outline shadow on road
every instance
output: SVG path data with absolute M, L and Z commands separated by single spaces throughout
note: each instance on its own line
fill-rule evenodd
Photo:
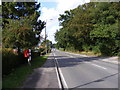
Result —
M 57 59 L 58 62 L 60 67 L 73 67 L 71 66 L 77 65 L 84 64 L 84 62 L 87 62 L 85 61 L 90 62 L 96 60 L 100 60 L 101 62 L 101 60 L 106 58 L 104 57 L 71 57 L 67 56 L 63 55 L 65 56 L 48 56 L 52 59 L 49 60 L 54 60 L 54 58 Z M 53 66 L 49 66 L 52 64 L 48 64 L 49 65 L 44 67 L 48 68 Z M 107 63 L 108 63 L 108 62 L 107 61 Z
M 105 81 L 105 79 L 112 77 L 119 74 L 120 73 L 116 73 L 102 78 L 100 79 L 95 80 L 84 84 L 83 84 L 70 89 L 71 90 L 76 89 L 74 88 L 79 88 L 86 85 L 99 82 Z

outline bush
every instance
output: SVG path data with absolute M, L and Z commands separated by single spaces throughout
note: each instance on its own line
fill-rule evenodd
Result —
M 33 50 L 32 55 L 32 59 L 36 57 L 40 56 L 40 52 L 34 52 Z
M 107 56 L 111 56 L 112 54 L 112 50 L 110 48 L 109 49 L 107 45 L 101 44 L 100 47 L 101 54 Z
M 120 52 L 119 51 L 118 56 L 120 56 Z
M 18 55 L 13 53 L 12 49 L 4 48 L 2 50 L 2 74 L 4 75 L 9 74 L 13 69 L 14 71 L 14 67 L 15 68 L 26 62 L 24 57 L 22 53 L 21 53 Z
M 84 51 L 88 51 L 87 52 L 91 50 L 91 46 L 87 45 L 83 45 L 82 47 Z
M 66 51 L 75 51 L 74 47 L 66 47 Z M 64 50 L 64 49 L 63 48 L 63 50 Z
M 14 53 L 13 54 L 13 49 L 9 48 L 3 48 L 2 51 L 2 69 L 3 73 L 1 74 L 5 75 L 9 74 L 9 73 L 17 67 L 18 67 L 23 64 L 27 63 L 27 59 L 25 58 L 23 53 L 18 53 L 20 54 Z M 44 47 L 43 49 L 38 49 L 38 52 L 37 52 L 34 50 L 32 50 L 31 54 L 32 54 L 31 58 L 32 56 L 32 59 L 41 55 L 40 54 L 44 55 L 45 53 L 46 55 Z
M 93 45 L 92 50 L 95 54 L 100 53 L 100 51 L 99 46 L 94 46 Z
M 92 50 L 95 54 L 100 53 L 101 53 L 101 55 L 105 56 L 109 56 L 113 55 L 113 51 L 106 45 L 101 43 L 96 46 L 93 46 Z

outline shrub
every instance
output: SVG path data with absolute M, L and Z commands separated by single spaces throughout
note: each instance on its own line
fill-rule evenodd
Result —
M 111 56 L 112 55 L 112 51 L 107 45 L 101 44 L 100 46 L 100 50 L 101 54 L 107 56 Z
M 113 53 L 112 49 L 111 49 L 105 44 L 101 43 L 95 46 L 93 46 L 92 50 L 95 54 L 100 53 L 101 53 L 101 55 L 105 56 L 109 56 L 114 55 L 111 53 Z
M 13 69 L 14 71 L 14 67 L 15 68 L 26 62 L 24 57 L 22 53 L 21 53 L 18 55 L 13 53 L 12 49 L 8 48 L 3 48 L 2 51 L 2 74 L 4 75 L 9 74 Z
M 89 45 L 83 45 L 82 47 L 84 51 L 88 51 L 87 52 L 91 50 L 91 46 Z
M 32 59 L 36 57 L 40 56 L 40 52 L 34 52 L 33 50 L 32 55 Z
M 4 74 L 8 74 L 14 66 L 14 64 L 17 62 L 15 60 L 17 59 L 15 54 L 13 53 L 12 53 L 10 49 L 2 49 L 2 70 L 3 68 L 2 73 Z
M 99 46 L 94 46 L 93 45 L 92 50 L 95 54 L 100 53 L 100 51 Z
M 120 52 L 119 51 L 118 56 L 120 56 Z

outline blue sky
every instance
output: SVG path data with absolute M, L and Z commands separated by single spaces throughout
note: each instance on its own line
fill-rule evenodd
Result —
M 59 18 L 59 14 L 63 14 L 66 10 L 74 9 L 75 8 L 79 5 L 89 2 L 91 1 L 89 0 L 36 0 L 41 3 L 41 9 L 40 7 L 41 13 L 41 15 L 39 19 L 43 21 L 46 21 L 47 20 L 46 30 L 47 32 L 47 37 L 48 35 L 47 39 L 48 39 L 54 43 L 56 43 L 54 36 L 56 31 L 60 29 L 58 18 Z M 45 30 L 43 30 L 41 34 L 44 38 L 45 35 L 44 34 Z
M 56 2 L 42 2 L 41 4 L 41 8 L 42 7 L 54 8 L 58 5 L 57 4 Z

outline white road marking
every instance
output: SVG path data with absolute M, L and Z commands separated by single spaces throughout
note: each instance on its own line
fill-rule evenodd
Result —
M 59 67 L 59 70 L 62 80 L 64 84 L 64 88 L 68 88 L 68 86 L 62 73 L 61 69 Z M 57 60 L 56 59 L 56 61 L 57 61 Z
M 102 66 L 100 66 L 96 64 L 91 64 L 93 65 L 100 68 L 104 69 L 108 69 Z
M 63 88 L 62 87 L 60 83 L 60 80 L 58 74 L 56 65 L 55 63 L 55 68 L 57 75 L 58 82 L 59 86 L 59 88 Z
M 83 63 L 92 63 L 90 62 L 84 61 L 86 62 Z
M 60 70 L 62 69 L 58 68 L 60 73 L 61 78 L 64 85 L 64 88 L 68 88 L 68 86 L 62 73 L 62 71 Z M 59 68 L 59 66 L 59 62 L 58 64 L 57 58 L 55 58 L 56 62 L 57 62 Z M 55 57 L 55 52 L 54 55 Z
M 58 75 L 57 68 L 56 64 L 55 63 L 55 68 L 57 76 L 57 77 L 59 88 L 63 88 L 62 87 L 60 83 L 60 80 Z M 54 53 L 53 54 L 55 57 Z
M 118 64 L 118 61 L 116 60 L 112 60 L 106 59 L 102 59 L 102 61 L 110 62 L 111 63 Z
M 109 57 L 111 58 L 103 59 L 101 60 L 104 61 L 116 64 L 120 64 L 120 62 L 119 62 L 115 60 L 108 60 L 111 59 L 118 59 L 118 57 Z M 82 57 L 92 57 L 94 56 L 90 56 L 82 54 L 77 54 L 68 52 L 64 52 L 67 54 L 76 55 Z M 61 50 L 61 52 L 62 52 L 62 51 Z
M 67 55 L 67 56 L 71 57 L 75 57 L 73 56 Z

